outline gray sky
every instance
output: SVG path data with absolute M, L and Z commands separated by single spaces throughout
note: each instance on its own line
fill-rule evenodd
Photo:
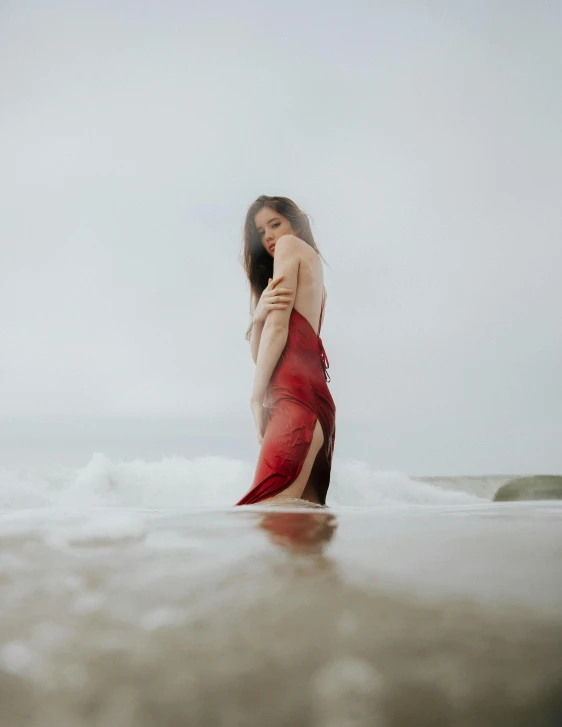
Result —
M 2 2 L 0 14 L 0 229 L 2 243 L 0 273 L 0 404 L 2 418 L 192 418 L 228 422 L 255 443 L 248 402 L 254 370 L 247 340 L 249 293 L 239 258 L 245 209 L 260 194 L 288 195 L 310 214 L 317 244 L 331 267 L 324 267 L 328 299 L 322 337 L 330 361 L 331 389 L 337 408 L 336 456 L 362 457 L 378 468 L 425 473 L 562 472 L 562 287 L 562 138 L 562 6 L 555 2 L 430 2 L 262 3 L 98 2 Z

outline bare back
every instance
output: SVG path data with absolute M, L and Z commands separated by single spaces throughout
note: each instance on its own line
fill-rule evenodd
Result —
M 324 286 L 323 268 L 321 258 L 313 248 L 304 241 L 300 241 L 300 258 L 297 283 L 297 288 L 294 307 L 310 324 L 313 330 L 318 334 L 318 330 Z

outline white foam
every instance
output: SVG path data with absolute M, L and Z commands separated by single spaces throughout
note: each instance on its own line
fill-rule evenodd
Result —
M 189 459 L 177 456 L 150 462 L 138 459 L 127 462 L 115 462 L 102 453 L 95 453 L 86 465 L 78 468 L 60 467 L 37 471 L 0 469 L 0 509 L 13 510 L 54 506 L 73 508 L 107 506 L 120 506 L 154 509 L 171 509 L 201 507 L 232 507 L 248 489 L 254 474 L 256 464 L 223 456 L 206 456 Z M 340 460 L 334 458 L 330 487 L 326 505 L 359 506 L 398 503 L 413 505 L 466 504 L 481 501 L 474 495 L 418 481 L 401 472 L 377 472 L 364 462 L 356 460 Z
M 327 500 L 328 505 L 367 506 L 385 503 L 401 503 L 414 505 L 465 504 L 478 502 L 479 498 L 469 493 L 449 490 L 410 478 L 406 473 L 392 471 L 388 472 L 374 471 L 367 463 L 357 460 L 347 460 L 338 463 L 333 467 L 331 484 Z

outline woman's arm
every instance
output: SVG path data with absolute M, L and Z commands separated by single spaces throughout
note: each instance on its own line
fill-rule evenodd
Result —
M 257 363 L 257 360 L 260 342 L 261 337 L 264 324 L 264 321 L 258 319 L 254 319 L 252 328 L 251 333 L 250 344 L 251 348 L 251 352 L 254 363 Z
M 297 291 L 300 241 L 292 235 L 285 235 L 278 239 L 275 247 L 274 268 L 274 277 L 283 273 L 285 280 L 285 284 L 295 292 L 291 300 L 284 308 L 269 311 L 261 333 L 261 342 L 259 343 L 251 402 L 258 402 L 262 405 L 268 384 L 287 341 L 289 321 Z
M 290 303 L 293 291 L 289 288 L 279 286 L 277 287 L 284 275 L 280 274 L 273 278 L 269 278 L 268 284 L 255 304 L 253 315 L 253 322 L 250 335 L 251 353 L 255 364 L 257 360 L 262 331 L 266 319 L 269 313 L 273 310 L 283 308 Z M 257 297 L 254 294 L 254 303 Z

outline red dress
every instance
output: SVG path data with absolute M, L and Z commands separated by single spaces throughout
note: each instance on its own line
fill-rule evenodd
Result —
M 309 479 L 316 491 L 320 504 L 324 505 L 330 481 L 331 466 L 335 440 L 335 405 L 327 384 L 330 379 L 327 370 L 329 363 L 319 334 L 322 322 L 325 298 L 323 294 L 318 335 L 304 316 L 293 307 L 290 318 L 287 342 L 272 374 L 263 403 L 268 409 L 266 426 L 252 486 L 248 493 L 238 501 L 236 505 L 254 504 L 272 497 L 286 489 L 299 475 L 311 445 L 316 419 L 320 420 L 324 435 L 324 442 L 316 457 Z

